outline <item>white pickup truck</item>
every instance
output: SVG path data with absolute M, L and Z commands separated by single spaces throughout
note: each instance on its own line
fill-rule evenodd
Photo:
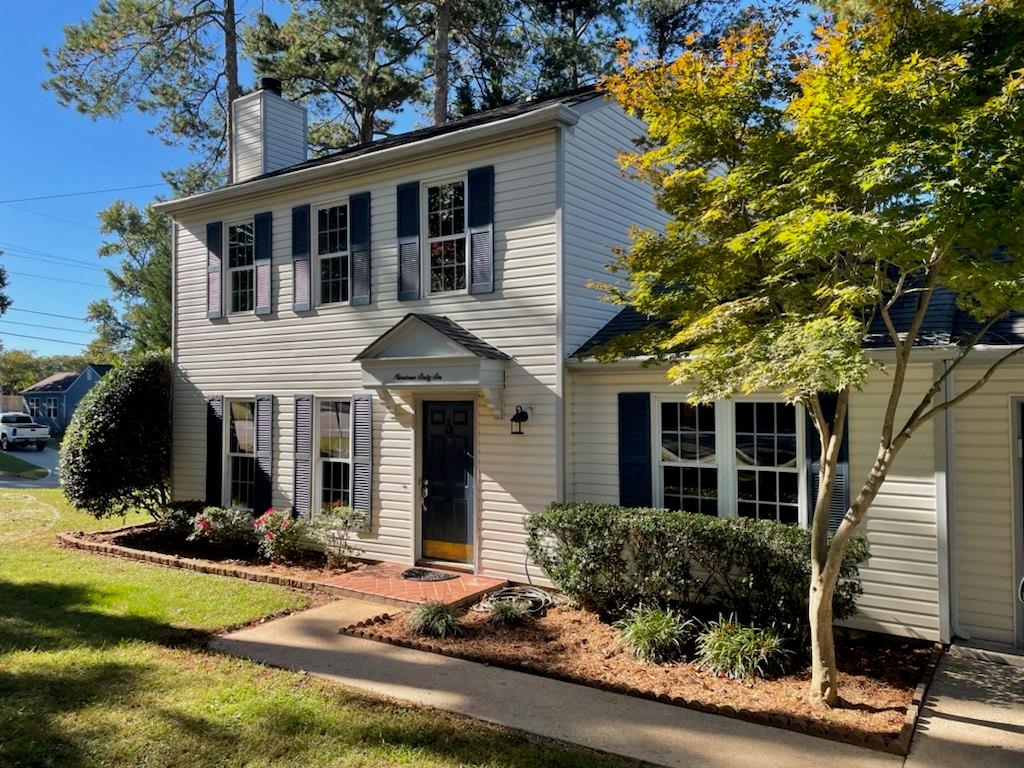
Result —
M 42 451 L 46 446 L 50 436 L 49 427 L 35 423 L 30 415 L 24 413 L 9 412 L 0 414 L 0 450 L 7 451 L 13 446 L 21 446 L 34 445 L 37 451 Z

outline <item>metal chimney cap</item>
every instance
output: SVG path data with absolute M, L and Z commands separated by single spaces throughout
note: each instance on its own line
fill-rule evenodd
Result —
M 281 81 L 277 78 L 266 76 L 260 77 L 259 84 L 260 90 L 264 90 L 272 92 L 279 96 L 282 94 L 282 86 Z

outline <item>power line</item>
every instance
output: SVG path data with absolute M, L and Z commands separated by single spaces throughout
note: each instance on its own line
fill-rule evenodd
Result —
M 55 194 L 0 200 L 0 204 L 6 204 L 44 200 L 73 197 L 83 196 L 113 192 L 143 189 L 166 186 L 162 181 L 161 183 L 131 186 L 66 193 Z
M 87 322 L 87 318 L 77 317 L 24 308 L 13 306 L 8 308 L 8 311 L 15 311 L 33 314 L 72 320 Z
M 84 260 L 40 250 L 30 247 L 4 241 L 0 241 L 0 249 L 6 249 L 6 251 L 18 252 L 29 255 L 40 256 L 58 259 L 87 266 L 95 266 L 95 263 Z
M 45 263 L 57 265 L 67 268 L 74 268 L 82 270 L 95 271 L 104 269 L 101 265 L 97 264 L 88 266 L 70 262 L 70 260 L 49 257 L 32 254 L 27 254 L 18 252 L 4 251 L 3 254 L 13 258 L 19 258 L 31 260 L 37 263 Z
M 56 277 L 34 273 L 20 272 L 19 271 L 7 270 L 8 274 L 41 279 L 81 285 L 86 286 L 102 288 L 109 288 L 109 286 L 101 284 Z
M 24 326 L 49 330 L 54 330 L 63 332 L 67 332 L 79 334 L 94 335 L 94 331 L 86 331 L 42 324 L 15 321 L 11 320 L 3 319 L 0 322 L 20 326 Z
M 58 221 L 85 229 L 95 232 L 98 228 L 98 224 L 89 225 L 84 223 L 59 216 L 35 210 L 25 207 L 8 203 L 10 208 L 34 215 Z
M 0 331 L 0 336 L 6 335 L 21 338 L 31 339 L 71 345 L 78 347 L 86 346 L 82 343 L 84 342 L 35 336 L 4 331 Z

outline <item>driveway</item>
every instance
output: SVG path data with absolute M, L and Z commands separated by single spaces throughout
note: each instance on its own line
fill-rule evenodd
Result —
M 49 475 L 39 480 L 32 480 L 10 477 L 0 477 L 0 488 L 59 488 L 59 479 L 57 468 L 59 457 L 58 451 L 48 446 L 42 452 L 34 449 L 16 449 L 9 451 L 10 455 L 24 461 L 44 468 L 50 471 Z

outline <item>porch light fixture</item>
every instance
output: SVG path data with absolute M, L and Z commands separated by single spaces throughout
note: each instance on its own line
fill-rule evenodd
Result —
M 514 413 L 510 420 L 511 424 L 510 434 L 523 434 L 522 425 L 528 421 L 529 415 L 521 406 L 517 405 Z

